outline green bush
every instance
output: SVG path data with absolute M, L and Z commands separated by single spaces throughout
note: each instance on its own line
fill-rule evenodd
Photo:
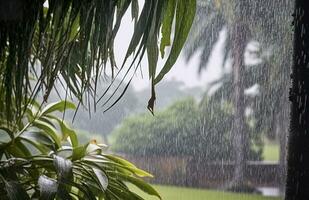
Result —
M 173 104 L 165 110 L 156 113 L 155 116 L 151 116 L 149 113 L 141 114 L 127 118 L 111 135 L 111 147 L 113 151 L 136 155 L 182 156 L 196 156 L 211 161 L 234 160 L 234 155 L 232 141 L 232 107 L 227 103 L 222 103 L 214 102 L 210 99 L 205 99 L 199 104 L 192 98 L 187 98 Z M 260 160 L 262 146 L 260 134 L 255 133 L 250 128 L 250 150 L 247 157 L 252 160 Z
M 160 197 L 158 193 L 149 185 L 140 178 L 143 177 L 152 177 L 152 175 L 138 168 L 131 163 L 121 158 L 106 152 L 106 146 L 93 140 L 83 144 L 78 139 L 76 132 L 72 129 L 60 118 L 54 114 L 58 111 L 62 112 L 67 108 L 75 109 L 75 105 L 69 102 L 60 101 L 49 105 L 41 109 L 40 105 L 36 104 L 26 106 L 24 117 L 17 127 L 8 126 L 8 122 L 0 121 L 0 132 L 1 136 L 0 145 L 0 186 L 0 199 L 7 200 L 22 200 L 39 199 L 52 200 L 56 199 L 63 200 L 74 200 L 78 199 L 93 200 L 134 199 L 144 199 L 131 191 L 127 184 L 129 183 L 136 186 L 146 193 Z

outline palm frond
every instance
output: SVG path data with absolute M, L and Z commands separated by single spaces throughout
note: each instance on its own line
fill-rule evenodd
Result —
M 196 0 L 177 0 L 173 1 L 157 0 L 145 1 L 140 16 L 139 11 L 138 0 L 105 0 L 101 1 L 93 0 L 70 0 L 66 1 L 58 0 L 52 0 L 46 1 L 42 0 L 28 1 L 16 0 L 0 4 L 1 9 L 8 12 L 0 14 L 0 101 L 5 103 L 0 108 L 1 115 L 5 114 L 7 118 L 12 118 L 12 106 L 18 115 L 22 114 L 21 105 L 27 104 L 35 98 L 40 90 L 44 92 L 44 100 L 47 99 L 57 79 L 65 82 L 69 90 L 83 103 L 83 97 L 87 95 L 95 99 L 106 94 L 97 94 L 96 87 L 102 71 L 106 71 L 107 67 L 111 68 L 111 78 L 120 77 L 120 72 L 125 71 L 121 82 L 134 71 L 147 51 L 150 58 L 148 68 L 150 72 L 149 78 L 153 79 L 152 87 L 161 80 L 175 62 L 179 54 L 190 29 L 195 14 Z M 132 16 L 136 22 L 133 35 L 124 60 L 117 72 L 114 54 L 114 41 L 124 16 L 131 5 L 132 11 Z M 161 72 L 157 73 L 156 69 L 158 54 L 156 50 L 159 44 L 159 38 L 161 27 L 172 29 L 173 23 L 165 23 L 176 20 L 176 30 L 172 44 L 172 49 L 168 57 L 168 61 Z M 170 38 L 172 34 L 162 31 L 163 38 Z M 38 78 L 34 83 L 30 80 L 31 76 Z M 152 102 L 149 109 L 153 109 Z M 175 4 L 170 6 L 168 2 Z M 14 7 L 14 3 L 20 5 Z M 132 55 L 132 61 L 128 61 Z

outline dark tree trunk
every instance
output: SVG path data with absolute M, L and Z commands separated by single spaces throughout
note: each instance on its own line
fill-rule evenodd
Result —
M 285 199 L 288 200 L 309 200 L 309 70 L 308 66 L 309 60 L 309 0 L 296 0 L 295 8 L 294 31 L 294 47 L 292 73 L 292 87 L 290 91 L 291 111 L 290 133 L 289 137 L 288 146 L 287 175 L 287 179 Z
M 248 29 L 245 23 L 243 23 L 240 21 L 236 21 L 232 28 L 231 38 L 232 52 L 233 66 L 232 64 L 233 73 L 233 77 L 234 93 L 233 102 L 235 111 L 234 112 L 233 135 L 233 143 L 235 154 L 235 166 L 234 177 L 232 183 L 232 187 L 241 187 L 245 185 L 245 170 L 247 157 L 248 147 L 248 134 L 246 125 L 245 114 L 244 79 L 244 73 L 245 69 L 244 60 L 244 54 L 245 50 L 248 40 Z

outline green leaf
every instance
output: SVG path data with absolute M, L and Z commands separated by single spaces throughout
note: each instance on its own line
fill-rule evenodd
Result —
M 24 144 L 19 141 L 14 141 L 17 143 L 9 145 L 6 149 L 6 151 L 10 154 L 15 157 L 21 158 L 25 158 L 26 157 L 30 154 L 29 152 L 24 145 Z
M 71 26 L 71 30 L 70 34 L 69 41 L 70 42 L 75 39 L 76 35 L 77 37 L 79 27 L 79 23 L 80 19 L 79 20 L 80 15 L 79 14 L 77 15 L 76 16 Z
M 135 22 L 135 26 L 136 25 L 138 18 L 139 13 L 139 9 L 138 0 L 132 0 L 131 9 L 132 20 L 133 18 Z
M 42 130 L 42 133 L 46 134 L 46 135 L 51 137 L 53 140 L 55 144 L 57 149 L 61 146 L 61 141 L 58 134 L 57 133 L 56 129 L 52 127 L 52 126 L 47 123 L 37 119 L 33 122 L 33 126 L 34 126 Z
M 142 11 L 138 21 L 135 28 L 133 35 L 128 48 L 125 58 L 125 60 L 132 54 L 138 45 L 142 37 L 145 32 L 149 22 L 149 18 L 151 9 L 152 1 L 150 0 L 149 1 L 145 1 L 145 4 Z
M 54 156 L 54 165 L 56 169 L 58 177 L 58 179 L 63 180 L 68 180 L 72 178 L 72 162 L 69 160 L 59 156 Z
M 124 180 L 125 181 L 129 182 L 133 184 L 140 189 L 146 193 L 150 195 L 152 195 L 157 196 L 160 200 L 161 198 L 161 197 L 157 191 L 150 185 L 141 179 L 136 178 L 132 176 L 128 176 L 123 174 L 118 173 L 118 177 Z
M 193 22 L 196 10 L 196 1 L 194 0 L 179 0 L 177 4 L 176 15 L 176 21 L 175 34 L 170 54 L 165 64 L 160 72 L 155 79 L 154 82 L 156 84 L 161 81 L 163 77 L 167 74 L 175 63 L 188 36 L 191 26 Z M 168 39 L 164 39 L 163 47 L 168 41 Z M 168 30 L 166 34 L 165 32 L 164 34 L 166 38 L 168 34 Z
M 108 185 L 108 178 L 106 174 L 101 170 L 96 168 L 92 168 L 92 169 L 98 180 L 100 184 L 100 187 L 103 188 L 101 189 L 105 191 L 107 189 Z
M 53 142 L 50 137 L 49 137 L 45 134 L 39 131 L 27 131 L 23 133 L 20 137 L 21 139 L 30 140 L 41 143 L 43 145 L 47 145 L 49 146 L 53 145 Z
M 63 137 L 63 140 L 66 140 L 68 136 L 70 140 L 70 142 L 73 148 L 77 147 L 79 145 L 78 143 L 78 139 L 75 131 L 69 127 L 69 125 L 63 120 L 58 118 L 58 117 L 50 115 L 47 116 L 49 117 L 56 120 L 60 126 Z
M 53 141 L 47 136 L 44 134 L 40 132 L 26 132 L 19 137 L 21 140 L 26 142 L 30 144 L 40 151 L 40 152 L 44 154 L 48 154 L 52 149 L 53 145 Z
M 21 184 L 15 181 L 5 181 L 5 189 L 7 193 L 8 198 L 11 200 L 26 200 L 30 199 L 24 188 L 21 185 Z
M 87 147 L 85 146 L 79 146 L 74 148 L 73 147 L 72 160 L 72 161 L 79 160 L 83 158 L 85 156 Z
M 40 200 L 54 200 L 55 197 L 57 193 L 58 189 L 58 185 L 57 181 L 48 177 L 44 175 L 41 175 L 39 178 L 38 183 L 40 190 Z
M 85 158 L 84 160 L 87 161 L 95 163 L 102 163 L 112 165 L 113 167 L 117 167 L 119 169 L 124 170 L 128 172 L 129 171 L 130 173 L 128 174 L 134 174 L 140 177 L 152 177 L 154 176 L 145 171 L 138 168 L 129 162 L 127 161 L 125 161 L 129 164 L 122 164 L 118 162 L 116 162 L 112 160 L 110 161 L 105 159 L 104 157 L 108 158 L 109 155 L 105 155 L 103 156 L 90 156 Z M 124 161 L 123 163 L 125 163 Z
M 128 167 L 136 167 L 134 164 L 118 156 L 112 155 L 106 155 L 108 154 L 105 155 L 103 156 L 115 162 Z
M 74 103 L 67 101 L 62 101 L 64 100 L 53 103 L 49 104 L 41 111 L 41 115 L 45 115 L 50 113 L 56 111 L 62 112 L 67 109 L 76 109 L 76 107 Z
M 176 0 L 170 0 L 168 1 L 167 10 L 166 8 L 164 19 L 163 19 L 161 31 L 162 35 L 160 46 L 161 57 L 163 58 L 165 53 L 164 52 L 167 45 L 168 47 L 171 43 L 170 39 L 171 35 L 172 26 L 174 18 L 175 13 L 175 9 L 177 2 Z

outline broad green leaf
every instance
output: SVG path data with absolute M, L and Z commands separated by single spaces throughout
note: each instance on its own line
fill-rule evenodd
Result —
M 75 147 L 73 148 L 72 157 L 72 161 L 79 160 L 83 158 L 85 156 L 87 147 L 85 146 L 77 146 L 79 147 Z
M 76 109 L 75 103 L 74 105 L 73 103 L 68 101 L 62 101 L 64 100 L 53 103 L 49 104 L 41 111 L 41 115 L 45 115 L 55 111 L 63 112 L 66 109 Z
M 133 192 L 130 191 L 126 189 L 124 189 L 120 187 L 118 186 L 120 185 L 110 185 L 109 190 L 113 192 L 115 194 L 116 194 L 119 199 L 134 200 L 144 200 L 143 198 Z
M 108 178 L 105 173 L 106 172 L 104 172 L 101 170 L 96 168 L 92 168 L 92 169 L 98 180 L 100 184 L 100 187 L 105 191 L 107 189 L 108 185 Z
M 105 155 L 103 156 L 115 162 L 116 163 L 118 163 L 125 166 L 133 168 L 136 168 L 136 166 L 132 163 L 118 156 L 112 155 L 103 154 Z
M 17 144 L 12 144 L 8 146 L 5 150 L 11 155 L 15 157 L 22 158 L 28 157 L 26 156 L 29 155 L 29 150 L 25 149 L 24 145 L 20 142 L 17 142 Z
M 3 124 L 3 126 L 1 123 L 0 128 L 1 140 L 2 144 L 3 142 L 7 143 L 8 142 L 14 138 L 14 134 L 7 126 Z M 6 136 L 3 136 L 4 132 Z
M 33 122 L 33 126 L 34 126 L 42 130 L 42 133 L 44 133 L 53 139 L 54 142 L 56 146 L 56 148 L 59 148 L 61 145 L 61 141 L 58 134 L 57 135 L 57 130 L 47 123 L 37 119 Z
M 38 183 L 40 190 L 40 200 L 54 200 L 55 197 L 57 193 L 58 189 L 58 185 L 57 181 L 48 177 L 44 175 L 41 175 L 39 178 Z
M 25 139 L 30 140 L 41 143 L 43 145 L 47 145 L 49 146 L 53 144 L 53 142 L 51 138 L 45 134 L 39 131 L 31 130 L 24 132 L 20 137 L 21 139 Z
M 106 159 L 103 158 L 107 156 L 102 157 L 98 156 L 89 156 L 84 158 L 85 161 L 96 163 L 102 163 L 113 166 L 114 167 L 118 167 L 116 168 L 124 170 L 131 173 L 128 174 L 133 174 L 138 176 L 141 177 L 154 177 L 151 174 L 141 169 L 140 169 L 133 165 L 134 166 L 130 166 L 123 164 L 122 164 L 118 162 L 110 161 Z M 129 163 L 128 160 L 127 162 Z
M 78 143 L 78 139 L 75 131 L 69 127 L 69 125 L 63 120 L 58 118 L 58 117 L 50 115 L 47 116 L 56 120 L 60 126 L 63 137 L 63 140 L 66 140 L 69 136 L 69 140 L 73 148 L 77 147 L 79 145 Z
M 58 177 L 58 179 L 63 180 L 68 180 L 72 178 L 72 162 L 69 160 L 59 156 L 54 156 L 54 165 L 57 171 Z
M 125 181 L 129 182 L 133 184 L 140 189 L 146 193 L 150 195 L 152 195 L 157 196 L 160 200 L 161 198 L 161 197 L 157 191 L 150 185 L 141 179 L 133 177 L 134 176 L 127 176 L 119 173 L 118 176 L 120 178 L 124 180 Z
M 176 17 L 176 21 L 175 34 L 173 42 L 169 56 L 165 64 L 160 72 L 155 79 L 154 82 L 156 84 L 161 81 L 163 77 L 167 74 L 175 63 L 179 55 L 188 35 L 192 24 L 193 22 L 196 10 L 196 1 L 194 0 L 178 0 L 177 2 Z M 166 44 L 168 40 L 169 39 L 164 39 L 164 44 Z M 169 33 L 165 33 L 166 36 Z
M 39 151 L 44 154 L 45 154 L 49 153 L 51 149 L 47 147 L 47 146 L 43 144 L 27 138 L 22 138 L 22 140 L 30 144 Z

